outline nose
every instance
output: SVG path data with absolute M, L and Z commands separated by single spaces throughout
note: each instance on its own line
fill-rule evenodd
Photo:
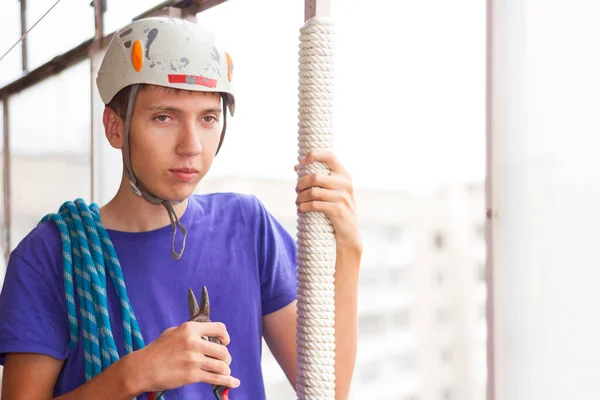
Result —
M 176 153 L 181 156 L 189 157 L 196 156 L 202 154 L 203 149 L 200 138 L 201 138 L 199 128 L 195 122 L 196 121 L 187 121 L 183 126 L 179 136 L 179 140 L 177 144 Z

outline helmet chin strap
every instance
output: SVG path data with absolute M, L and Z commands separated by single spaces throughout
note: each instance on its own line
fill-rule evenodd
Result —
M 132 190 L 136 194 L 152 204 L 157 205 L 163 205 L 168 213 L 173 231 L 171 251 L 174 259 L 179 260 L 184 252 L 187 236 L 187 230 L 180 222 L 172 206 L 183 202 L 181 201 L 167 201 L 146 190 L 138 181 L 133 172 L 131 165 L 129 139 L 131 122 L 134 105 L 140 85 L 132 85 L 128 101 L 125 123 L 124 160 L 124 169 Z M 225 96 L 222 96 L 223 106 L 223 127 L 217 150 L 215 155 L 218 154 L 223 142 L 226 130 L 227 118 L 227 109 L 228 103 Z M 183 234 L 183 240 L 181 249 L 179 253 L 175 251 L 175 241 L 177 230 L 178 226 Z
M 154 205 L 163 205 L 167 211 L 170 219 L 173 232 L 171 249 L 172 255 L 175 260 L 179 260 L 184 252 L 187 236 L 187 230 L 180 222 L 173 208 L 173 204 L 178 204 L 182 201 L 167 201 L 146 190 L 143 186 L 139 184 L 133 172 L 131 164 L 130 155 L 129 137 L 133 108 L 137 94 L 139 89 L 139 85 L 132 85 L 129 97 L 125 123 L 124 160 L 124 169 L 132 190 L 134 193 Z M 175 241 L 177 230 L 178 225 L 183 235 L 183 240 L 180 252 L 175 252 Z

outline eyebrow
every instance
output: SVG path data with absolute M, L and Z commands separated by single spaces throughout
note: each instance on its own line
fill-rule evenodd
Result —
M 153 111 L 165 111 L 178 112 L 182 112 L 182 109 L 176 107 L 164 105 L 152 105 L 154 106 L 150 106 L 146 107 L 146 110 Z M 206 108 L 201 110 L 201 113 L 221 113 L 222 111 L 223 110 L 219 107 L 214 107 L 210 108 Z

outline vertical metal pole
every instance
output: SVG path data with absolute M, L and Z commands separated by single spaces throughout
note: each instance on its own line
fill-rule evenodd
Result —
M 9 137 L 9 108 L 8 106 L 9 98 L 4 96 L 3 101 L 3 166 L 4 180 L 3 185 L 4 207 L 4 219 L 3 223 L 5 231 L 5 237 L 2 238 L 5 246 L 5 254 L 4 254 L 6 265 L 8 264 L 11 246 L 10 234 L 11 230 L 11 209 L 10 205 L 11 201 L 10 190 L 10 160 Z
M 26 0 L 20 0 L 20 15 L 21 31 L 21 35 L 24 35 L 27 30 L 26 19 L 26 11 L 27 7 Z M 28 67 L 27 46 L 28 38 L 25 36 L 21 42 L 22 54 L 22 70 L 23 74 L 28 73 Z
M 316 17 L 330 17 L 330 0 L 305 0 L 305 21 L 307 21 L 311 18 Z
M 93 0 L 95 21 L 95 33 L 94 40 L 90 48 L 89 56 L 90 60 L 91 110 L 91 202 L 99 202 L 99 181 L 98 177 L 100 169 L 100 145 L 103 138 L 103 132 L 102 113 L 104 105 L 96 91 L 95 79 L 99 70 L 101 59 L 102 40 L 104 35 L 103 21 L 104 9 L 104 0 Z

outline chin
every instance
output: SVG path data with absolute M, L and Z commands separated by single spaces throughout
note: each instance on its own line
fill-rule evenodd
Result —
M 162 188 L 155 191 L 151 190 L 149 191 L 161 199 L 166 200 L 170 202 L 180 202 L 185 200 L 193 194 L 196 185 L 185 185 L 185 187 L 178 187 Z
M 172 201 L 182 201 L 188 198 L 193 194 L 197 184 L 190 184 L 182 187 L 178 187 L 174 188 L 166 195 L 165 199 Z

